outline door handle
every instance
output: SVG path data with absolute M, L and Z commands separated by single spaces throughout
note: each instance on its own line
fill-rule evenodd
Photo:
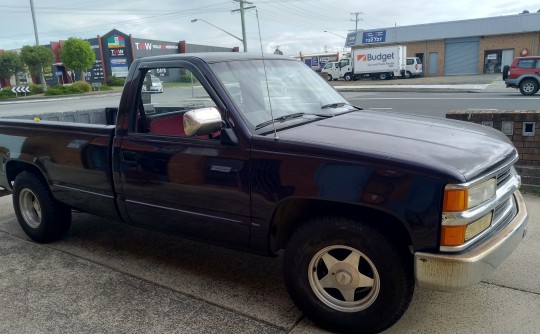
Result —
M 124 151 L 121 153 L 121 157 L 124 162 L 136 162 L 137 160 L 137 154 L 136 152 L 128 151 Z

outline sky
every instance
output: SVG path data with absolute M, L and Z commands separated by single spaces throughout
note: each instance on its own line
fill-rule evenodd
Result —
M 540 8 L 540 2 L 535 4 L 530 1 L 486 0 L 467 1 L 461 0 L 425 0 L 409 1 L 391 0 L 374 2 L 354 0 L 327 1 L 321 0 L 252 0 L 244 6 L 255 6 L 256 9 L 245 10 L 246 41 L 249 52 L 261 52 L 261 41 L 264 53 L 272 53 L 278 48 L 286 55 L 291 55 L 343 51 L 346 34 L 357 29 L 373 29 L 429 23 L 518 14 L 526 10 L 535 14 Z M 114 28 L 134 37 L 175 42 L 184 40 L 189 44 L 196 44 L 226 47 L 239 47 L 243 50 L 242 43 L 228 34 L 242 39 L 241 17 L 239 12 L 231 12 L 239 8 L 239 0 L 153 0 L 33 0 L 39 41 L 42 46 L 52 41 L 66 40 L 70 37 L 91 38 L 104 35 Z M 35 45 L 35 37 L 31 11 L 30 0 L 0 0 L 0 49 L 9 50 L 18 49 L 25 45 Z M 200 19 L 192 24 L 192 19 Z

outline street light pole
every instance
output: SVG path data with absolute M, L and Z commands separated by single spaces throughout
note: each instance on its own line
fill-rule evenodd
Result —
M 191 22 L 192 23 L 199 21 L 202 21 L 216 28 L 238 40 L 243 43 L 244 43 L 244 40 L 228 32 L 213 24 L 202 19 L 192 19 Z M 245 50 L 245 43 L 244 45 L 244 52 Z
M 30 0 L 30 4 L 32 17 L 34 30 L 36 43 L 36 46 L 39 46 L 39 40 L 38 36 L 36 20 L 35 15 L 33 0 Z M 42 90 L 45 92 L 47 90 L 47 86 L 45 80 L 43 67 L 41 64 L 40 73 L 40 80 L 42 84 Z
M 329 31 L 325 30 L 324 32 L 326 32 L 332 34 L 341 38 L 346 39 L 346 37 L 339 35 Z

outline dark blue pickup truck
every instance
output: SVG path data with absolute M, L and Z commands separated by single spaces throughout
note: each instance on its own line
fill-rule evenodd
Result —
M 70 226 L 72 210 L 79 210 L 142 227 L 164 231 L 266 255 L 284 250 L 284 281 L 294 302 L 306 315 L 321 326 L 343 332 L 377 333 L 393 325 L 407 309 L 415 287 L 452 292 L 479 282 L 493 270 L 518 246 L 527 229 L 528 213 L 519 190 L 520 178 L 513 167 L 519 155 L 504 134 L 488 127 L 448 120 L 366 110 L 351 105 L 317 74 L 298 61 L 284 57 L 226 53 L 176 55 L 138 59 L 131 65 L 119 107 L 106 110 L 109 121 L 99 125 L 48 121 L 0 120 L 0 186 L 12 192 L 16 215 L 24 231 L 36 242 L 51 242 L 65 235 Z M 162 92 L 153 92 L 148 86 L 156 76 L 162 83 Z

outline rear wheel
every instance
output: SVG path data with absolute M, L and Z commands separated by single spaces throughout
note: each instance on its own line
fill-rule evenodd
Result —
M 388 73 L 379 73 L 378 77 L 379 77 L 380 80 L 384 80 L 388 79 Z
M 18 221 L 22 228 L 29 237 L 35 241 L 43 243 L 54 241 L 59 239 L 66 234 L 69 229 L 71 222 L 71 212 L 70 208 L 55 200 L 50 191 L 46 183 L 40 178 L 29 172 L 23 172 L 16 176 L 13 192 L 13 202 L 14 208 Z
M 533 79 L 526 79 L 521 82 L 519 86 L 520 92 L 524 95 L 528 96 L 533 95 L 537 93 L 539 89 L 539 85 L 537 81 Z
M 404 76 L 405 79 L 408 79 L 412 77 L 412 73 L 409 71 L 405 71 Z
M 333 80 L 332 75 L 328 74 L 327 75 L 327 79 L 328 81 L 332 81 Z
M 286 286 L 294 302 L 310 319 L 323 327 L 333 330 L 360 333 L 370 333 L 382 331 L 397 322 L 408 307 L 414 291 L 414 282 L 412 262 L 405 247 L 401 248 L 391 243 L 385 236 L 363 223 L 343 218 L 317 218 L 299 227 L 287 245 L 284 258 L 284 273 Z

